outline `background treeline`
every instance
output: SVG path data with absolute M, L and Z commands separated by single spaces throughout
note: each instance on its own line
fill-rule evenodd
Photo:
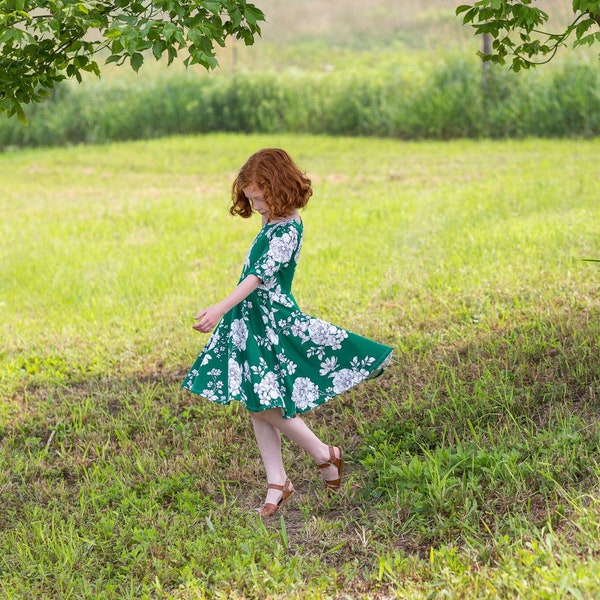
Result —
M 138 80 L 130 78 L 90 81 L 81 86 L 64 85 L 58 88 L 52 100 L 29 111 L 30 125 L 25 128 L 15 120 L 0 119 L 0 144 L 5 147 L 89 143 L 150 138 L 176 134 L 219 132 L 271 133 L 276 132 L 394 137 L 404 139 L 499 138 L 531 136 L 548 137 L 592 137 L 600 134 L 600 69 L 597 63 L 568 61 L 555 67 L 517 74 L 495 67 L 489 69 L 485 78 L 481 64 L 469 57 L 450 57 L 425 72 L 397 69 L 362 69 L 325 72 L 259 72 L 207 74 L 177 70 Z

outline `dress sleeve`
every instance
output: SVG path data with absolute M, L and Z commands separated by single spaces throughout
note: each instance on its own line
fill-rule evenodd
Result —
M 263 253 L 249 268 L 248 274 L 255 274 L 263 283 L 268 283 L 280 269 L 288 265 L 292 259 L 298 247 L 299 241 L 299 233 L 296 227 L 291 224 L 273 229 L 271 234 L 268 238 L 268 245 Z

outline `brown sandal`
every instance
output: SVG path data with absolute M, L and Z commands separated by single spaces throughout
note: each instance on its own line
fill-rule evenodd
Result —
M 330 461 L 317 465 L 320 470 L 334 465 L 338 471 L 338 478 L 336 479 L 328 480 L 324 479 L 326 489 L 337 491 L 339 488 L 341 483 L 344 460 L 343 462 L 343 452 L 341 448 L 337 448 L 340 454 L 339 458 L 336 458 L 334 453 L 335 447 L 329 445 Z
M 269 503 L 265 503 L 260 509 L 256 509 L 259 516 L 264 518 L 273 516 L 289 499 L 294 494 L 294 489 L 289 477 L 283 485 L 273 484 L 269 483 L 267 486 L 268 489 L 274 489 L 282 491 L 283 495 L 277 504 Z

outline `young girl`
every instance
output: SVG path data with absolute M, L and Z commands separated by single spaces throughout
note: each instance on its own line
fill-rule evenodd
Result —
M 231 214 L 247 218 L 257 211 L 262 217 L 262 226 L 249 251 L 237 287 L 223 300 L 199 312 L 195 317 L 194 329 L 205 334 L 217 327 L 184 380 L 181 386 L 220 404 L 228 404 L 232 400 L 241 401 L 250 412 L 257 443 L 267 476 L 267 494 L 264 505 L 256 511 L 263 517 L 272 516 L 293 494 L 294 488 L 286 474 L 281 451 L 281 432 L 302 447 L 316 462 L 328 489 L 337 490 L 341 483 L 343 464 L 343 449 L 323 443 L 298 415 L 318 406 L 366 379 L 379 375 L 391 360 L 392 349 L 301 312 L 292 294 L 291 287 L 301 247 L 303 226 L 298 210 L 306 205 L 312 193 L 311 181 L 296 165 L 288 154 L 280 149 L 264 149 L 252 155 L 240 170 L 233 184 Z

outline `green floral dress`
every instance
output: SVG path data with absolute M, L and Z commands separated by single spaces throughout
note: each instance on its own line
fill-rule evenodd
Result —
M 225 314 L 184 380 L 181 386 L 218 404 L 228 404 L 232 400 L 240 401 L 252 412 L 278 407 L 286 419 L 307 411 L 365 380 L 379 375 L 391 361 L 392 348 L 363 337 L 301 312 L 292 294 L 291 287 L 301 247 L 303 227 L 301 220 L 291 218 L 264 225 L 253 242 L 243 267 L 240 281 L 254 273 L 263 283 L 245 299 Z

